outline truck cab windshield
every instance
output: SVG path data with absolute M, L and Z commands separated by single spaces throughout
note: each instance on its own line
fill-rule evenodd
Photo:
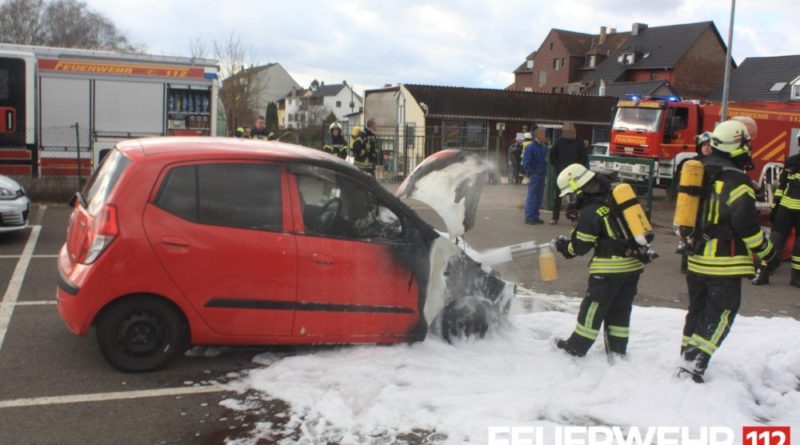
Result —
M 663 112 L 663 109 L 651 108 L 636 108 L 619 108 L 614 119 L 613 129 L 617 130 L 632 131 L 642 131 L 653 132 L 658 130 Z

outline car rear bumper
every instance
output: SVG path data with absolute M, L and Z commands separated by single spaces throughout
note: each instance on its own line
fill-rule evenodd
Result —
M 75 334 L 84 335 L 88 332 L 91 323 L 91 319 L 89 315 L 90 309 L 88 302 L 85 295 L 80 295 L 80 286 L 71 281 L 68 274 L 64 269 L 64 261 L 68 261 L 65 247 L 63 247 L 59 255 L 58 268 L 58 286 L 56 292 L 58 312 L 70 331 Z

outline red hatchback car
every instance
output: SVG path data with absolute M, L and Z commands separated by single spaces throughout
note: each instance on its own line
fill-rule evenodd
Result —
M 423 339 L 428 331 L 425 303 L 431 278 L 430 251 L 439 235 L 407 206 L 369 177 L 338 158 L 310 149 L 281 143 L 209 138 L 155 138 L 122 142 L 110 153 L 82 191 L 73 198 L 67 240 L 58 257 L 58 310 L 71 332 L 85 336 L 93 325 L 104 357 L 118 369 L 131 372 L 155 370 L 162 367 L 192 344 L 319 344 L 408 342 Z M 496 289 L 504 284 L 494 277 L 487 282 Z

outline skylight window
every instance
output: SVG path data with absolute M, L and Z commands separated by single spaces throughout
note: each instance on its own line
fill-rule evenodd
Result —
M 780 91 L 784 88 L 787 83 L 788 82 L 776 82 L 770 89 L 769 91 L 772 92 L 776 92 Z

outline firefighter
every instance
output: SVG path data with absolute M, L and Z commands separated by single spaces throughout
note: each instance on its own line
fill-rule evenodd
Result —
M 576 163 L 568 166 L 558 175 L 557 182 L 561 197 L 567 197 L 568 208 L 577 210 L 577 223 L 569 238 L 559 237 L 554 246 L 567 259 L 586 254 L 594 248 L 594 254 L 589 265 L 589 277 L 586 295 L 581 303 L 575 330 L 568 339 L 554 339 L 554 346 L 580 358 L 586 354 L 600 333 L 601 324 L 605 326 L 606 352 L 611 356 L 615 354 L 624 355 L 627 349 L 630 319 L 633 300 L 637 292 L 639 278 L 645 263 L 635 255 L 639 252 L 627 241 L 622 221 L 612 214 L 610 181 L 604 176 L 591 171 L 581 164 Z
M 346 158 L 348 154 L 347 143 L 342 133 L 342 128 L 341 124 L 337 122 L 333 122 L 329 127 L 329 135 L 326 136 L 323 150 L 328 153 L 335 155 L 342 159 Z
M 780 176 L 779 184 L 774 196 L 772 211 L 770 215 L 771 226 L 770 239 L 778 255 L 782 252 L 787 239 L 794 227 L 795 231 L 795 241 L 791 258 L 791 286 L 800 287 L 800 242 L 797 241 L 797 237 L 800 232 L 800 154 L 796 154 L 789 157 L 784 164 L 784 168 Z M 757 271 L 756 275 L 752 282 L 757 285 L 769 283 L 769 269 L 762 264 Z M 798 144 L 800 144 L 800 133 L 798 133 Z
M 353 164 L 362 171 L 374 177 L 376 165 L 380 165 L 382 161 L 382 156 L 378 147 L 377 137 L 375 133 L 377 127 L 375 119 L 369 119 L 367 123 L 366 128 L 359 131 L 352 141 L 352 154 L 354 158 Z
M 711 154 L 703 158 L 704 173 L 700 196 L 700 204 L 694 231 L 688 240 L 690 252 L 687 275 L 689 306 L 684 325 L 681 352 L 684 362 L 678 369 L 678 377 L 689 377 L 697 383 L 702 383 L 711 357 L 721 344 L 729 332 L 741 302 L 741 278 L 754 276 L 753 253 L 766 263 L 768 268 L 775 268 L 779 259 L 772 244 L 762 231 L 757 221 L 753 183 L 743 171 L 753 168 L 749 152 L 749 132 L 744 124 L 734 119 L 718 124 L 711 137 Z

